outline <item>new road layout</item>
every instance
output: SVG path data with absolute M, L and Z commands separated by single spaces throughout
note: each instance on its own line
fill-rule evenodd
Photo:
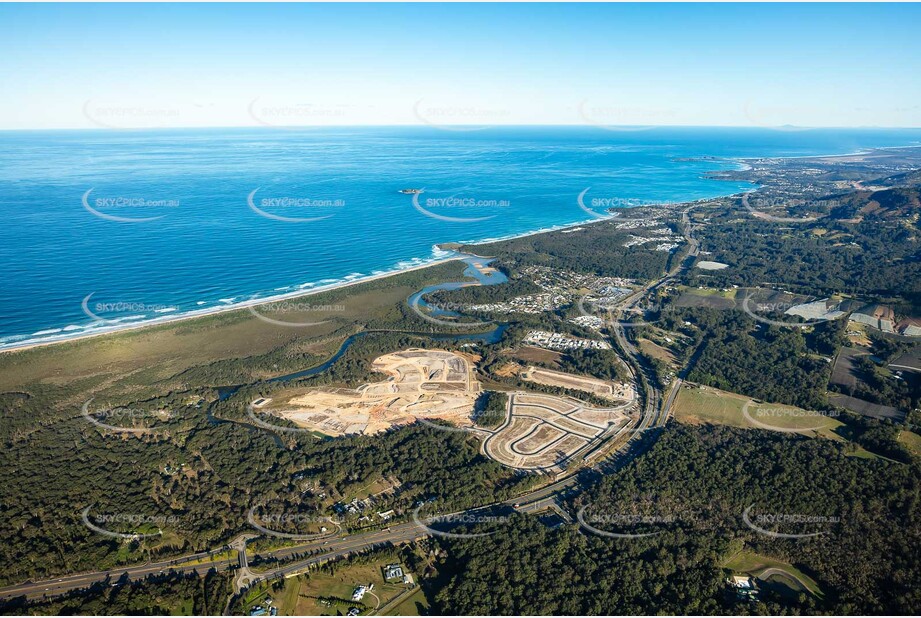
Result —
M 213 550 L 191 554 L 164 561 L 71 575 L 37 582 L 27 582 L 0 588 L 0 598 L 25 597 L 31 599 L 56 596 L 98 584 L 116 585 L 125 579 L 136 579 L 168 573 L 236 569 L 240 571 L 237 588 L 244 588 L 262 581 L 295 576 L 318 564 L 377 546 L 410 542 L 435 533 L 427 524 L 412 520 L 382 529 L 323 538 L 303 544 L 255 553 L 256 562 L 292 561 L 285 565 L 260 571 L 251 570 L 246 545 L 252 534 L 238 536 L 230 544 Z M 479 513 L 504 509 L 525 513 L 555 511 L 567 521 L 571 521 L 561 502 L 591 485 L 602 475 L 622 467 L 652 443 L 648 436 L 665 425 L 681 383 L 680 377 L 673 380 L 667 397 L 663 397 L 653 371 L 625 335 L 625 325 L 618 318 L 650 291 L 658 288 L 691 264 L 699 246 L 692 235 L 692 226 L 685 210 L 682 219 L 688 250 L 681 262 L 663 277 L 648 284 L 623 300 L 614 309 L 610 326 L 617 346 L 622 352 L 633 375 L 637 393 L 644 397 L 643 413 L 622 448 L 593 466 L 584 467 L 561 479 L 508 501 L 486 505 L 444 517 L 447 521 L 459 515 L 474 516 Z

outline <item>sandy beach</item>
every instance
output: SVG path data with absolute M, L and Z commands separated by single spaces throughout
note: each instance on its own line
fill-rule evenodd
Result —
M 0 350 L 0 354 L 20 352 L 27 350 L 131 331 L 217 315 L 270 304 L 285 300 L 308 297 L 318 294 L 354 286 L 462 259 L 474 254 L 458 253 L 454 255 L 417 265 L 366 276 L 350 281 L 335 282 L 308 290 L 298 291 L 245 301 L 222 307 L 211 307 L 180 314 L 172 314 L 133 323 L 117 324 L 93 332 L 64 335 L 44 341 L 25 341 L 8 345 Z M 608 220 L 608 218 L 579 222 L 497 238 L 491 238 L 469 243 L 465 241 L 442 244 L 449 245 L 486 244 L 558 231 Z
M 109 329 L 69 336 L 65 335 L 59 339 L 35 342 L 25 342 L 0 349 L 0 353 L 18 352 L 34 348 L 43 347 L 96 337 L 118 334 L 124 332 L 217 315 L 270 304 L 284 300 L 307 297 L 317 294 L 345 288 L 409 272 L 418 270 L 461 259 L 463 255 L 454 256 L 398 270 L 372 275 L 351 281 L 338 282 L 304 291 L 300 291 L 237 303 L 224 307 L 212 307 L 178 315 L 172 315 L 134 323 L 114 325 Z

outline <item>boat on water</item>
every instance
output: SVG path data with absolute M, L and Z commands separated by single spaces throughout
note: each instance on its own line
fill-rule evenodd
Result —
M 401 188 L 400 193 L 407 194 L 420 194 L 425 190 L 423 189 L 408 188 L 406 189 L 402 189 Z

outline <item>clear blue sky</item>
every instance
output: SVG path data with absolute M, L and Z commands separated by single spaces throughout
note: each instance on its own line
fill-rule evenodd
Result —
M 21 5 L 0 5 L 0 128 L 87 128 L 105 126 L 241 126 L 267 124 L 558 124 L 886 126 L 921 126 L 921 6 L 901 4 L 709 5 L 381 4 Z

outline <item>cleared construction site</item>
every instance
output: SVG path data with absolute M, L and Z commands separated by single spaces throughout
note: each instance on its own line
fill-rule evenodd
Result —
M 583 458 L 608 440 L 627 430 L 632 421 L 625 411 L 633 402 L 610 408 L 595 408 L 573 398 L 550 395 L 518 392 L 509 395 L 507 422 L 486 439 L 483 446 L 484 453 L 507 466 L 519 469 L 555 473 L 563 471 L 570 462 Z
M 473 374 L 471 363 L 461 355 L 441 350 L 409 349 L 380 356 L 372 362 L 374 369 L 390 376 L 387 380 L 362 385 L 355 389 L 315 389 L 292 398 L 276 408 L 266 411 L 289 420 L 300 426 L 332 436 L 379 433 L 395 425 L 413 423 L 417 418 L 440 419 L 462 426 L 472 426 L 471 414 L 481 386 Z
M 613 382 L 591 377 L 572 374 L 533 366 L 529 366 L 525 371 L 520 374 L 520 378 L 525 381 L 531 381 L 539 384 L 583 391 L 605 398 L 617 400 L 631 400 L 635 398 L 635 393 L 631 384 L 624 382 Z

